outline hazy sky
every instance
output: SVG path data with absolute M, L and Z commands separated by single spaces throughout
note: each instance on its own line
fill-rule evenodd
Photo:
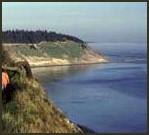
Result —
M 30 29 L 34 30 L 39 29 L 45 29 L 55 31 L 61 33 L 73 35 L 87 41 L 110 42 L 146 42 L 147 38 L 147 2 L 2 2 L 2 30 L 13 29 Z

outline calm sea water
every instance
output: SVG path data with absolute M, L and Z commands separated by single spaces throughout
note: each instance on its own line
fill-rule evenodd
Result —
M 41 82 L 46 92 L 49 97 L 58 107 L 62 109 L 69 118 L 74 122 L 88 127 L 99 133 L 138 133 L 147 131 L 147 79 L 146 48 L 146 44 L 129 44 L 119 43 L 115 44 L 111 43 L 96 43 L 89 45 L 97 51 L 104 53 L 110 61 L 110 63 L 106 64 L 71 66 L 53 67 L 39 68 L 32 69 L 34 74 Z

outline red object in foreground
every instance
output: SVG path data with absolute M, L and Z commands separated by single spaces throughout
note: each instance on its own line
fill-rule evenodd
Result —
M 9 85 L 9 77 L 7 73 L 6 72 L 2 72 L 2 91 L 4 87 L 5 88 L 7 85 L 8 83 Z

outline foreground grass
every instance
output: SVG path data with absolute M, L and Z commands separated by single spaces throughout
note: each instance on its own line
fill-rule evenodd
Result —
M 70 123 L 63 113 L 57 108 L 49 101 L 48 100 L 41 86 L 38 82 L 33 79 L 28 79 L 24 77 L 17 77 L 12 79 L 12 82 L 16 89 L 14 93 L 13 92 L 12 100 L 5 105 L 3 105 L 2 116 L 2 128 L 3 132 L 7 132 L 7 133 L 11 132 L 18 133 L 70 133 L 78 133 L 80 132 L 76 125 Z

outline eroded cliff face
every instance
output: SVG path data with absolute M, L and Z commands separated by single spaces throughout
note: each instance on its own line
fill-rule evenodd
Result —
M 7 44 L 3 45 L 5 50 L 9 51 L 10 54 L 14 61 L 18 61 L 27 60 L 29 63 L 31 67 L 46 66 L 61 65 L 80 64 L 85 64 L 100 63 L 107 62 L 107 61 L 104 56 L 95 52 L 89 47 L 85 45 L 80 43 L 76 43 L 71 41 L 66 41 L 68 42 L 54 42 L 46 43 L 48 42 L 43 42 L 39 44 L 29 45 L 21 45 Z

